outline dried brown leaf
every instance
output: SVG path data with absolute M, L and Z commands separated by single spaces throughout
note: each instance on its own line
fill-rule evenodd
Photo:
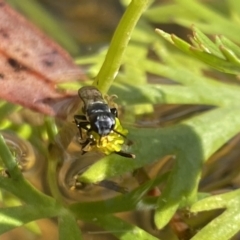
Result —
M 75 65 L 69 54 L 58 45 L 51 40 L 19 14 L 9 7 L 4 1 L 0 1 L 0 89 L 0 97 L 8 101 L 22 105 L 29 108 L 49 115 L 62 117 L 66 115 L 63 111 L 67 109 L 72 105 L 76 105 L 78 101 L 75 97 L 59 91 L 55 87 L 56 83 L 67 81 L 74 81 L 83 78 L 83 74 L 79 67 Z

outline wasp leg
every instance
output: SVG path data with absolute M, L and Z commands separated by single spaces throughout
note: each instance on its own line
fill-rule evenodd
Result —
M 82 155 L 90 151 L 92 146 L 96 143 L 92 137 L 91 137 L 92 135 L 90 134 L 92 130 L 91 127 L 89 128 L 90 123 L 84 115 L 75 115 L 74 118 L 76 124 L 79 130 L 80 138 L 83 141 L 80 141 L 80 145 L 82 146 Z M 84 139 L 82 135 L 82 129 L 86 130 L 86 134 L 88 136 Z
M 95 139 L 89 138 L 88 137 L 84 143 L 81 143 L 82 147 L 82 155 L 83 155 L 91 150 L 91 146 L 95 145 L 96 144 L 94 140 Z
M 99 186 L 113 191 L 124 194 L 128 193 L 130 191 L 127 188 L 119 186 L 117 183 L 109 180 L 105 180 L 95 183 L 92 184 L 88 183 L 81 182 L 77 181 L 76 177 L 75 176 L 75 181 L 74 186 L 71 187 L 72 190 L 84 190 L 87 186 L 92 185 Z
M 126 138 L 126 136 L 119 132 L 113 129 L 112 131 L 118 134 L 124 138 Z
M 103 180 L 103 181 L 96 183 L 95 184 L 95 185 L 103 187 L 110 190 L 124 194 L 128 193 L 129 191 L 128 189 L 120 186 L 115 182 L 108 180 Z
M 75 124 L 76 124 L 79 130 L 80 138 L 83 139 L 82 132 L 82 128 L 86 130 L 88 130 L 87 126 L 89 123 L 89 122 L 86 117 L 87 116 L 81 115 L 74 115 Z
M 114 153 L 123 157 L 130 158 L 134 159 L 135 157 L 135 155 L 133 154 L 122 151 L 117 152 L 115 151 Z
M 77 120 L 83 121 L 87 121 L 87 119 L 85 115 L 74 115 L 74 118 L 77 123 Z

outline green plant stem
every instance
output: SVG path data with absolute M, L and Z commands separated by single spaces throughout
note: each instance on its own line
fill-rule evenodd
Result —
M 0 152 L 1 152 L 0 156 L 10 175 L 15 178 L 22 178 L 22 175 L 17 165 L 17 164 L 16 160 L 13 157 L 5 142 L 5 141 L 2 135 L 0 135 Z
M 135 26 L 141 15 L 146 8 L 150 2 L 150 0 L 132 0 L 125 12 L 115 32 L 113 37 L 108 51 L 104 62 L 97 76 L 94 81 L 93 85 L 99 88 L 102 93 L 106 93 L 110 87 L 114 79 L 117 74 L 120 67 L 122 58 L 131 36 L 131 34 Z
M 54 142 L 56 134 L 57 134 L 57 128 L 55 122 L 55 120 L 53 118 L 49 117 L 45 117 L 45 125 L 47 132 L 48 137 L 50 141 L 50 142 Z
M 4 177 L 0 176 L 0 187 L 10 192 L 26 203 L 39 205 L 43 205 L 46 204 L 47 206 L 54 205 L 55 207 L 55 200 L 45 195 L 36 189 L 24 179 L 22 174 L 18 166 L 16 161 L 13 157 L 5 142 L 4 138 L 0 135 L 0 157 L 2 160 L 10 176 L 9 178 Z
M 59 190 L 59 188 L 57 182 L 57 169 L 60 161 L 61 152 L 56 145 L 52 144 L 50 147 L 49 153 L 48 164 L 48 172 L 47 174 L 49 187 L 52 195 L 58 202 L 64 205 L 65 205 L 63 200 L 62 195 Z

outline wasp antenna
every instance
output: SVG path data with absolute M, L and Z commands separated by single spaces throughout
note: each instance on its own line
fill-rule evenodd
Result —
M 128 138 L 126 136 L 119 132 L 113 129 L 113 133 L 114 132 L 125 138 Z
M 102 135 L 98 135 L 100 136 L 98 142 L 100 146 L 101 143 Z
M 129 140 L 126 136 L 115 130 L 112 131 L 120 135 L 126 139 L 127 141 L 127 145 L 129 146 L 133 145 L 133 141 Z

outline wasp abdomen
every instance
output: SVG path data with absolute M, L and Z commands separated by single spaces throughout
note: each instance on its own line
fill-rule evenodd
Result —
M 90 86 L 87 86 L 80 88 L 78 92 L 79 96 L 82 100 L 84 104 L 86 110 L 89 106 L 89 105 L 93 104 L 97 102 L 106 104 L 103 98 L 101 93 L 96 87 Z

